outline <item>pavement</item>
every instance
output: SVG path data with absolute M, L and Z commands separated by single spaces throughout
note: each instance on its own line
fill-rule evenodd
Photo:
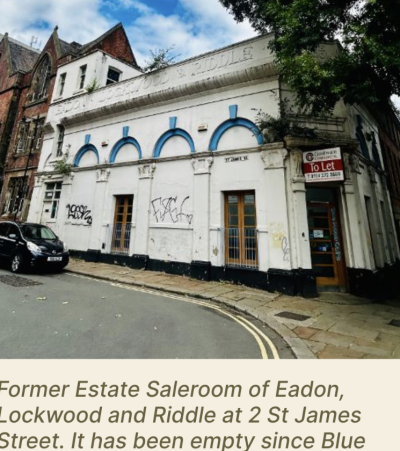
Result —
M 381 303 L 374 303 L 369 300 L 342 293 L 324 293 L 314 300 L 287 296 L 223 282 L 207 282 L 195 280 L 186 277 L 142 270 L 135 270 L 121 266 L 101 263 L 91 263 L 73 258 L 66 270 L 70 272 L 90 277 L 153 290 L 221 303 L 231 308 L 245 313 L 262 322 L 282 337 L 291 348 L 297 358 L 308 359 L 314 358 L 325 359 L 379 359 L 400 358 L 400 327 L 389 324 L 394 321 L 400 326 L 400 299 Z

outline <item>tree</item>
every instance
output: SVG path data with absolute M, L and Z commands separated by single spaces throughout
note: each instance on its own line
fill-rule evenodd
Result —
M 161 48 L 161 49 L 150 50 L 151 55 L 151 59 L 145 61 L 146 65 L 143 69 L 145 72 L 149 72 L 165 68 L 176 62 L 177 56 L 170 54 L 174 47 L 170 47 L 165 49 Z
M 273 32 L 274 36 L 270 45 L 276 56 L 276 63 L 281 73 L 282 78 L 296 93 L 296 102 L 302 111 L 312 114 L 330 114 L 338 100 L 343 99 L 346 104 L 352 105 L 356 103 L 379 104 L 387 104 L 393 94 L 400 95 L 400 0 L 219 0 L 239 22 L 248 19 L 254 28 L 261 33 Z M 319 58 L 317 50 L 322 44 L 339 39 L 339 51 L 328 58 Z

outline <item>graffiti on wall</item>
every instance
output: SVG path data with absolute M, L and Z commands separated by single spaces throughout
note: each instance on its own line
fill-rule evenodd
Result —
M 282 223 L 274 223 L 276 222 L 270 224 L 270 232 L 272 240 L 273 247 L 282 251 L 283 262 L 290 262 L 290 247 L 289 240 L 285 231 L 284 227 Z
M 70 219 L 77 221 L 81 221 L 86 225 L 92 225 L 92 221 L 91 210 L 89 210 L 87 206 L 81 205 L 72 204 L 68 204 L 66 208 L 67 208 L 67 218 Z
M 191 226 L 193 219 L 193 214 L 188 213 L 185 207 L 186 202 L 191 198 L 188 196 L 184 198 L 182 202 L 178 203 L 178 196 L 173 197 L 169 197 L 165 198 L 159 197 L 152 200 L 151 203 L 153 211 L 153 216 L 157 223 L 171 222 L 174 223 L 182 222 L 186 222 Z

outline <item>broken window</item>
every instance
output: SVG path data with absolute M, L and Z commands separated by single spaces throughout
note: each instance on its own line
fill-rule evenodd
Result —
M 80 67 L 79 78 L 78 82 L 79 90 L 80 90 L 84 89 L 86 74 L 87 69 L 87 65 L 84 65 Z
M 32 86 L 32 90 L 31 99 L 32 101 L 39 100 L 46 97 L 48 90 L 50 82 L 51 70 L 51 62 L 49 56 L 45 55 L 38 67 L 34 76 Z
M 23 191 L 25 191 L 28 186 L 24 186 L 24 177 L 15 177 L 10 179 L 5 197 L 5 201 L 2 214 L 4 215 L 8 215 L 20 213 L 22 211 L 24 195 Z
M 109 67 L 107 76 L 107 80 L 106 85 L 108 85 L 116 83 L 120 81 L 121 72 L 116 69 Z
M 62 182 L 58 182 L 56 183 L 49 183 L 46 185 L 45 198 L 45 202 L 51 202 L 50 214 L 50 218 L 52 219 L 56 219 L 59 207 L 59 205 L 61 194 L 62 186 Z
M 56 156 L 58 157 L 62 156 L 63 153 L 62 150 L 64 138 L 64 134 L 65 130 L 64 126 L 58 124 L 57 129 L 58 130 L 57 143 Z
M 60 75 L 59 83 L 59 87 L 58 96 L 61 97 L 63 95 L 64 91 L 65 84 L 66 80 L 66 73 L 64 73 Z

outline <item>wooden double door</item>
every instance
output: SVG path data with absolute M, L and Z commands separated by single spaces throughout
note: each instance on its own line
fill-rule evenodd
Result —
M 257 228 L 256 216 L 256 204 L 254 191 L 244 191 L 240 192 L 230 192 L 225 194 L 225 260 L 227 265 L 246 268 L 258 268 L 258 262 Z
M 307 202 L 308 213 L 309 235 L 310 242 L 312 265 L 317 277 L 317 285 L 323 292 L 323 289 L 330 289 L 340 291 L 346 291 L 346 267 L 343 249 L 341 227 L 338 208 L 336 202 Z
M 116 196 L 116 200 L 114 220 L 111 249 L 112 253 L 129 254 L 132 224 L 133 204 L 133 195 L 126 195 L 124 196 Z

